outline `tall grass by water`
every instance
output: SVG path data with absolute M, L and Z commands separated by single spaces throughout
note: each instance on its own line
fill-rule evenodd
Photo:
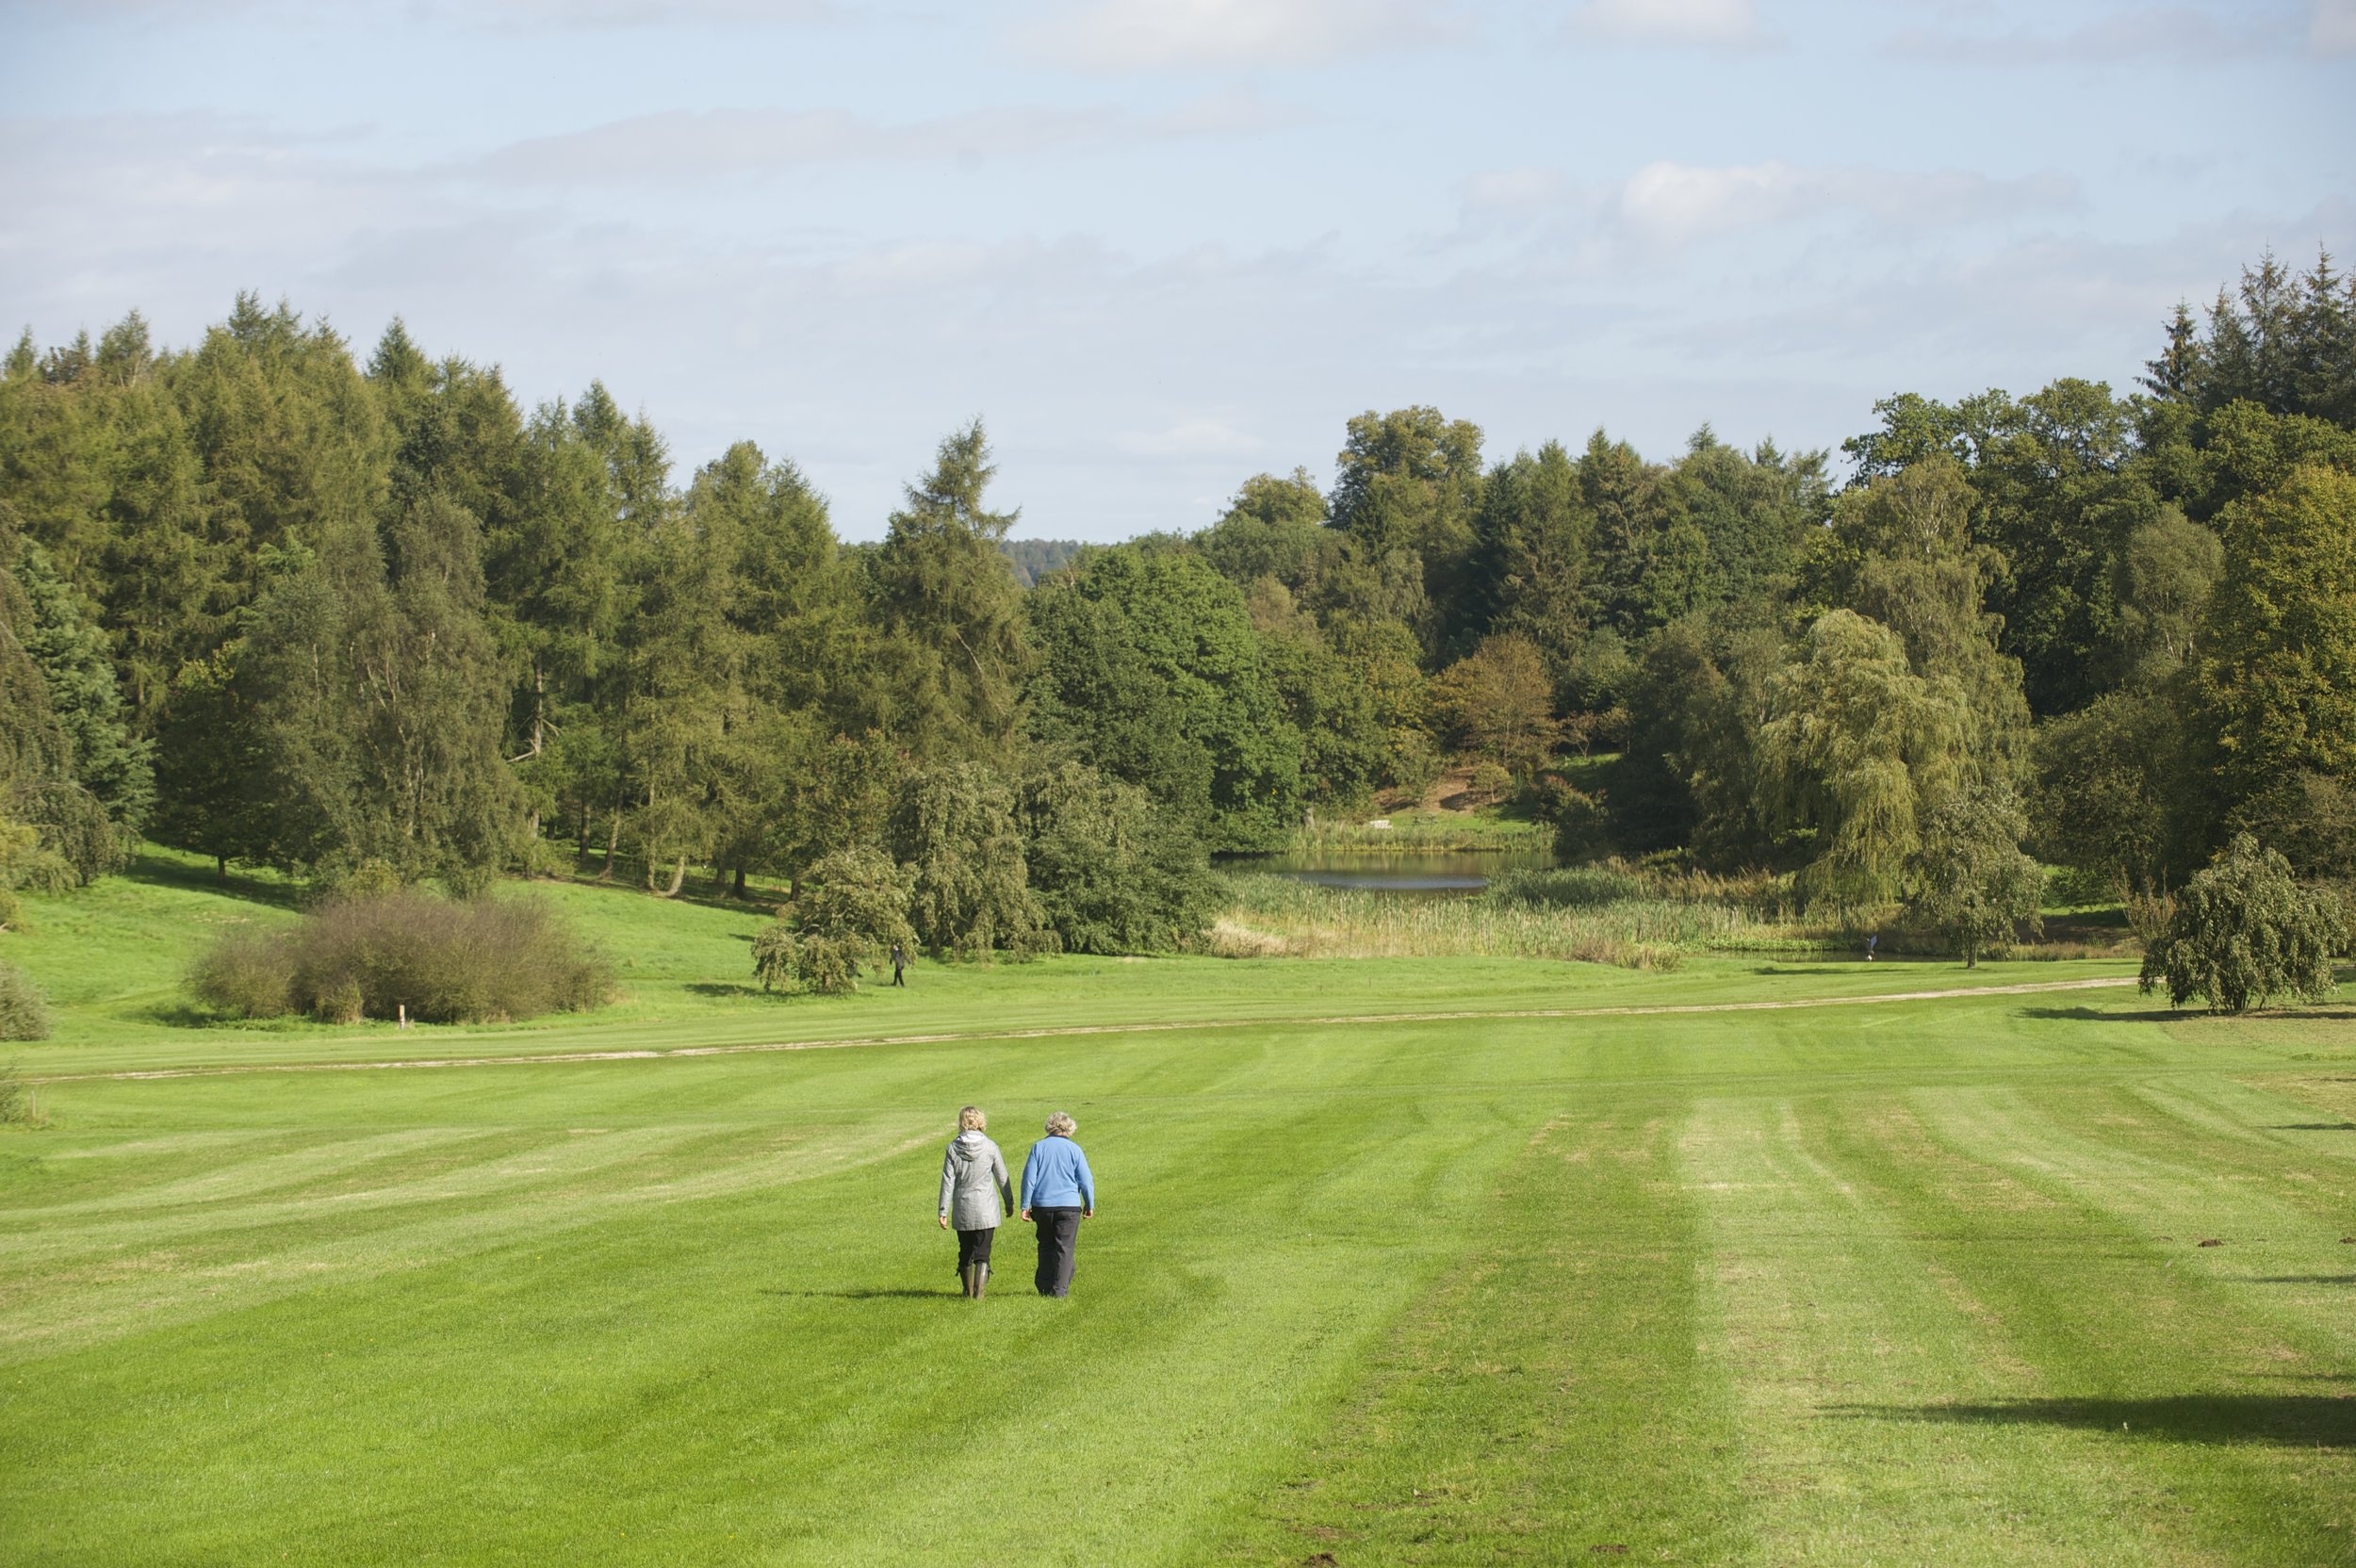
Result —
M 1233 873 L 1231 907 L 1217 922 L 1207 942 L 1211 951 L 1229 956 L 1453 956 L 1526 957 L 1600 962 L 1636 969 L 1673 970 L 1687 955 L 1708 951 L 1811 950 L 1842 940 L 1841 929 L 1805 920 L 1792 906 L 1779 878 L 1725 879 L 1695 874 L 1664 874 L 1618 865 L 1506 872 L 1481 895 L 1464 898 L 1402 898 L 1380 892 L 1317 887 L 1268 873 Z
M 1709 953 L 1855 954 L 1873 939 L 1883 956 L 1946 955 L 1950 949 L 1938 933 L 1910 928 L 1896 905 L 1872 909 L 1804 907 L 1791 877 L 1759 870 L 1731 875 L 1616 859 L 1563 869 L 1501 869 L 1484 892 L 1469 897 L 1400 897 L 1392 892 L 1312 885 L 1277 873 L 1230 872 L 1231 903 L 1206 939 L 1206 951 L 1229 957 L 1530 957 L 1607 963 L 1640 970 L 1673 970 L 1688 956 Z M 2079 929 L 2074 923 L 2055 928 L 2047 939 L 2008 949 L 2016 956 L 2051 960 L 2134 956 L 2132 934 L 2126 930 Z

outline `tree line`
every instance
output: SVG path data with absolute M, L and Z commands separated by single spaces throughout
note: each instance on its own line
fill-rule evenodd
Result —
M 743 892 L 749 878 L 884 877 L 933 949 L 1164 946 L 1206 919 L 1205 854 L 1281 848 L 1303 818 L 1421 791 L 1458 760 L 1499 769 L 1574 852 L 1680 853 L 1703 868 L 1787 871 L 1808 898 L 1861 908 L 1906 899 L 1970 941 L 2036 909 L 2037 858 L 2071 869 L 2088 890 L 2156 899 L 2247 832 L 2315 882 L 2356 883 L 2356 297 L 2326 257 L 2298 275 L 2266 257 L 2202 313 L 2180 306 L 2135 391 L 2068 379 L 2024 396 L 1892 397 L 1841 454 L 1733 448 L 1705 427 L 1665 464 L 1605 435 L 1489 458 L 1479 427 L 1418 406 L 1349 419 L 1330 487 L 1304 471 L 1249 478 L 1213 527 L 1072 552 L 1010 543 L 981 423 L 950 433 L 873 545 L 838 540 L 826 502 L 792 461 L 744 441 L 682 478 L 659 433 L 601 386 L 526 412 L 493 368 L 426 353 L 396 320 L 363 361 L 329 326 L 247 296 L 192 349 L 158 351 L 136 312 L 93 342 L 14 347 L 0 382 L 0 885 L 87 880 L 118 868 L 137 837 L 334 883 L 367 864 L 466 890 L 505 870 L 586 864 L 669 894 L 700 874 Z

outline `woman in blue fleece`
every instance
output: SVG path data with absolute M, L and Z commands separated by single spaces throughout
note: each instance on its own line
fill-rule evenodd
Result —
M 1058 1112 L 1045 1119 L 1045 1136 L 1033 1145 L 1026 1158 L 1022 1184 L 1021 1218 L 1036 1223 L 1039 1253 L 1035 1283 L 1039 1295 L 1059 1298 L 1069 1296 L 1080 1221 L 1093 1216 L 1095 1200 L 1092 1177 L 1085 1153 L 1072 1137 L 1077 1127 L 1071 1116 Z

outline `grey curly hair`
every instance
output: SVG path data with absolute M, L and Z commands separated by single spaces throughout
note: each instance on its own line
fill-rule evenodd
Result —
M 1047 1135 L 1070 1137 L 1076 1132 L 1076 1123 L 1071 1116 L 1059 1111 L 1049 1116 L 1043 1125 Z

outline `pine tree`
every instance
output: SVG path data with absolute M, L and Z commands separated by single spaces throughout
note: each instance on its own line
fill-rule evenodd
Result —
M 898 708 L 895 726 L 926 758 L 1004 758 L 1015 734 L 1017 684 L 1030 660 L 1023 634 L 1021 592 L 998 546 L 1020 514 L 989 512 L 984 494 L 996 472 L 980 419 L 942 440 L 932 473 L 906 490 L 907 505 L 892 514 L 886 538 L 873 559 L 875 614 L 892 634 L 883 658 Z
M 151 742 L 131 733 L 102 633 L 55 570 L 45 551 L 27 541 L 20 549 L 14 576 L 25 595 L 29 615 L 20 624 L 19 641 L 41 673 L 50 706 L 70 746 L 74 779 L 102 805 L 109 820 L 124 830 L 137 831 L 155 803 Z

